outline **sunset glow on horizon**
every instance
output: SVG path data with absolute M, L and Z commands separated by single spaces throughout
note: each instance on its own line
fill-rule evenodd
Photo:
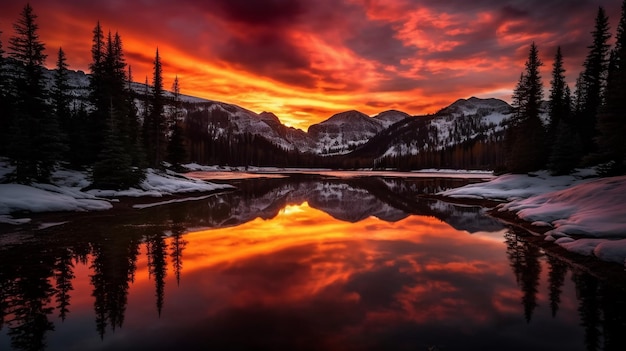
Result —
M 544 65 L 541 71 L 544 87 L 549 88 L 551 66 L 557 46 L 561 46 L 565 60 L 566 76 L 572 90 L 592 39 L 590 34 L 599 5 L 605 8 L 611 23 L 611 33 L 615 33 L 621 2 L 616 0 L 583 0 L 572 2 L 556 0 L 483 0 L 470 2 L 463 0 L 438 1 L 396 0 L 255 0 L 166 1 L 156 0 L 137 2 L 126 1 L 32 0 L 31 4 L 37 17 L 40 39 L 46 44 L 47 66 L 53 69 L 59 47 L 65 51 L 70 69 L 88 72 L 91 59 L 92 31 L 99 20 L 106 34 L 109 30 L 121 34 L 126 62 L 132 67 L 134 82 L 151 81 L 154 56 L 157 46 L 161 57 L 166 89 L 170 89 L 175 76 L 179 77 L 182 94 L 235 104 L 258 113 L 266 111 L 275 113 L 284 124 L 305 130 L 339 112 L 355 109 L 370 115 L 394 108 L 413 115 L 433 113 L 460 98 L 498 98 L 508 101 L 522 71 L 531 41 L 537 43 Z M 26 2 L 0 0 L 0 41 L 7 52 L 9 39 L 13 34 L 13 26 Z

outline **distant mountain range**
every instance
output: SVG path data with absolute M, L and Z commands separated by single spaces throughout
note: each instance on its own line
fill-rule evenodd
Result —
M 372 117 L 355 110 L 338 113 L 319 123 L 310 126 L 307 132 L 283 125 L 278 117 L 270 112 L 256 113 L 236 105 L 189 96 L 182 95 L 185 118 L 199 120 L 208 140 L 247 135 L 265 139 L 279 149 L 320 156 L 333 156 L 352 155 L 377 160 L 393 157 L 415 155 L 427 150 L 432 151 L 442 150 L 475 140 L 487 140 L 501 137 L 511 117 L 512 107 L 502 100 L 477 98 L 461 99 L 431 115 L 413 116 L 400 111 L 392 110 L 382 112 Z M 88 90 L 89 75 L 83 72 L 70 71 L 70 85 L 76 103 L 86 103 Z M 132 87 L 136 94 L 138 108 L 142 109 L 141 97 L 146 89 L 145 84 L 133 83 Z M 51 79 L 53 70 L 46 73 Z

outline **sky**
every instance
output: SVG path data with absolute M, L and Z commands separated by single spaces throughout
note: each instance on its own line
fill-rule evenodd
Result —
M 499 98 L 509 102 L 533 41 L 537 44 L 544 64 L 541 70 L 545 89 L 549 88 L 551 66 L 557 46 L 562 46 L 567 78 L 572 88 L 586 56 L 598 7 L 603 6 L 609 16 L 613 34 L 619 20 L 621 0 L 238 0 L 136 0 L 30 0 L 38 19 L 40 39 L 46 44 L 47 66 L 53 68 L 59 47 L 65 51 L 71 69 L 87 71 L 91 58 L 92 31 L 99 20 L 105 31 L 121 34 L 126 62 L 132 67 L 134 81 L 143 82 L 151 77 L 157 47 L 163 64 L 165 88 L 170 88 L 174 79 L 178 75 L 181 93 L 238 105 L 258 113 L 266 111 L 275 113 L 284 124 L 305 130 L 312 124 L 321 122 L 336 113 L 354 109 L 370 115 L 392 109 L 400 110 L 413 115 L 433 113 L 462 97 Z M 26 2 L 11 0 L 0 0 L 0 38 L 6 50 L 15 22 Z

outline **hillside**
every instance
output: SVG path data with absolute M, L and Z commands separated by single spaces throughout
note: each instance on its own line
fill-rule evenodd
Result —
M 276 115 L 270 112 L 257 113 L 236 105 L 181 94 L 182 108 L 182 118 L 186 127 L 189 151 L 192 161 L 203 163 L 231 164 L 350 167 L 394 167 L 403 162 L 407 168 L 441 166 L 455 166 L 451 163 L 415 161 L 421 158 L 433 158 L 431 154 L 448 152 L 462 145 L 466 149 L 477 143 L 497 144 L 501 139 L 512 108 L 503 100 L 471 98 L 458 100 L 433 115 L 413 117 L 403 111 L 389 110 L 372 117 L 355 110 L 338 113 L 319 123 L 310 126 L 307 132 L 284 125 Z M 73 106 L 90 108 L 87 100 L 89 75 L 81 71 L 69 71 L 71 94 L 74 98 Z M 147 90 L 145 84 L 135 82 L 131 85 L 140 117 L 145 108 L 143 98 Z M 482 161 L 468 163 L 469 168 L 489 168 L 496 162 L 490 155 Z M 54 71 L 47 70 L 45 74 L 50 85 Z M 173 94 L 166 91 L 166 98 L 172 100 Z M 478 154 L 483 150 L 471 151 Z M 169 106 L 166 113 L 173 109 Z

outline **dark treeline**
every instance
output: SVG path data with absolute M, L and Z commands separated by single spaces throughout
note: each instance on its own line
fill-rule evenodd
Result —
M 547 112 L 549 116 L 548 127 L 544 126 L 541 120 L 543 92 L 542 78 L 539 70 L 543 63 L 539 58 L 538 47 L 532 43 L 525 69 L 513 94 L 514 119 L 505 137 L 506 159 L 505 164 L 507 171 L 524 172 L 548 167 L 554 174 L 566 174 L 578 166 L 602 165 L 601 170 L 608 175 L 626 173 L 626 143 L 623 138 L 626 133 L 626 10 L 626 0 L 622 5 L 622 11 L 613 49 L 608 42 L 611 37 L 608 18 L 602 6 L 598 10 L 592 35 L 592 42 L 582 70 L 576 82 L 576 91 L 572 94 L 565 80 L 564 56 L 559 47 L 556 51 L 552 68 Z
M 84 99 L 73 96 L 69 82 L 67 59 L 63 49 L 59 48 L 51 87 L 44 79 L 45 44 L 39 39 L 37 19 L 32 7 L 27 3 L 14 25 L 14 35 L 10 37 L 8 51 L 4 51 L 0 40 L 0 156 L 7 156 L 15 169 L 7 180 L 27 184 L 33 182 L 48 182 L 55 166 L 60 163 L 72 168 L 91 170 L 92 186 L 100 188 L 121 189 L 136 185 L 144 179 L 146 167 L 160 168 L 166 160 L 177 166 L 185 160 L 185 150 L 178 119 L 179 81 L 175 81 L 174 98 L 166 98 L 163 87 L 162 66 L 158 48 L 155 55 L 152 85 L 147 84 L 143 96 L 132 90 L 132 69 L 125 61 L 121 36 L 117 33 L 105 32 L 98 21 L 93 31 L 88 96 Z M 174 106 L 172 114 L 166 115 L 165 105 Z M 143 112 L 138 111 L 137 100 L 143 102 Z

